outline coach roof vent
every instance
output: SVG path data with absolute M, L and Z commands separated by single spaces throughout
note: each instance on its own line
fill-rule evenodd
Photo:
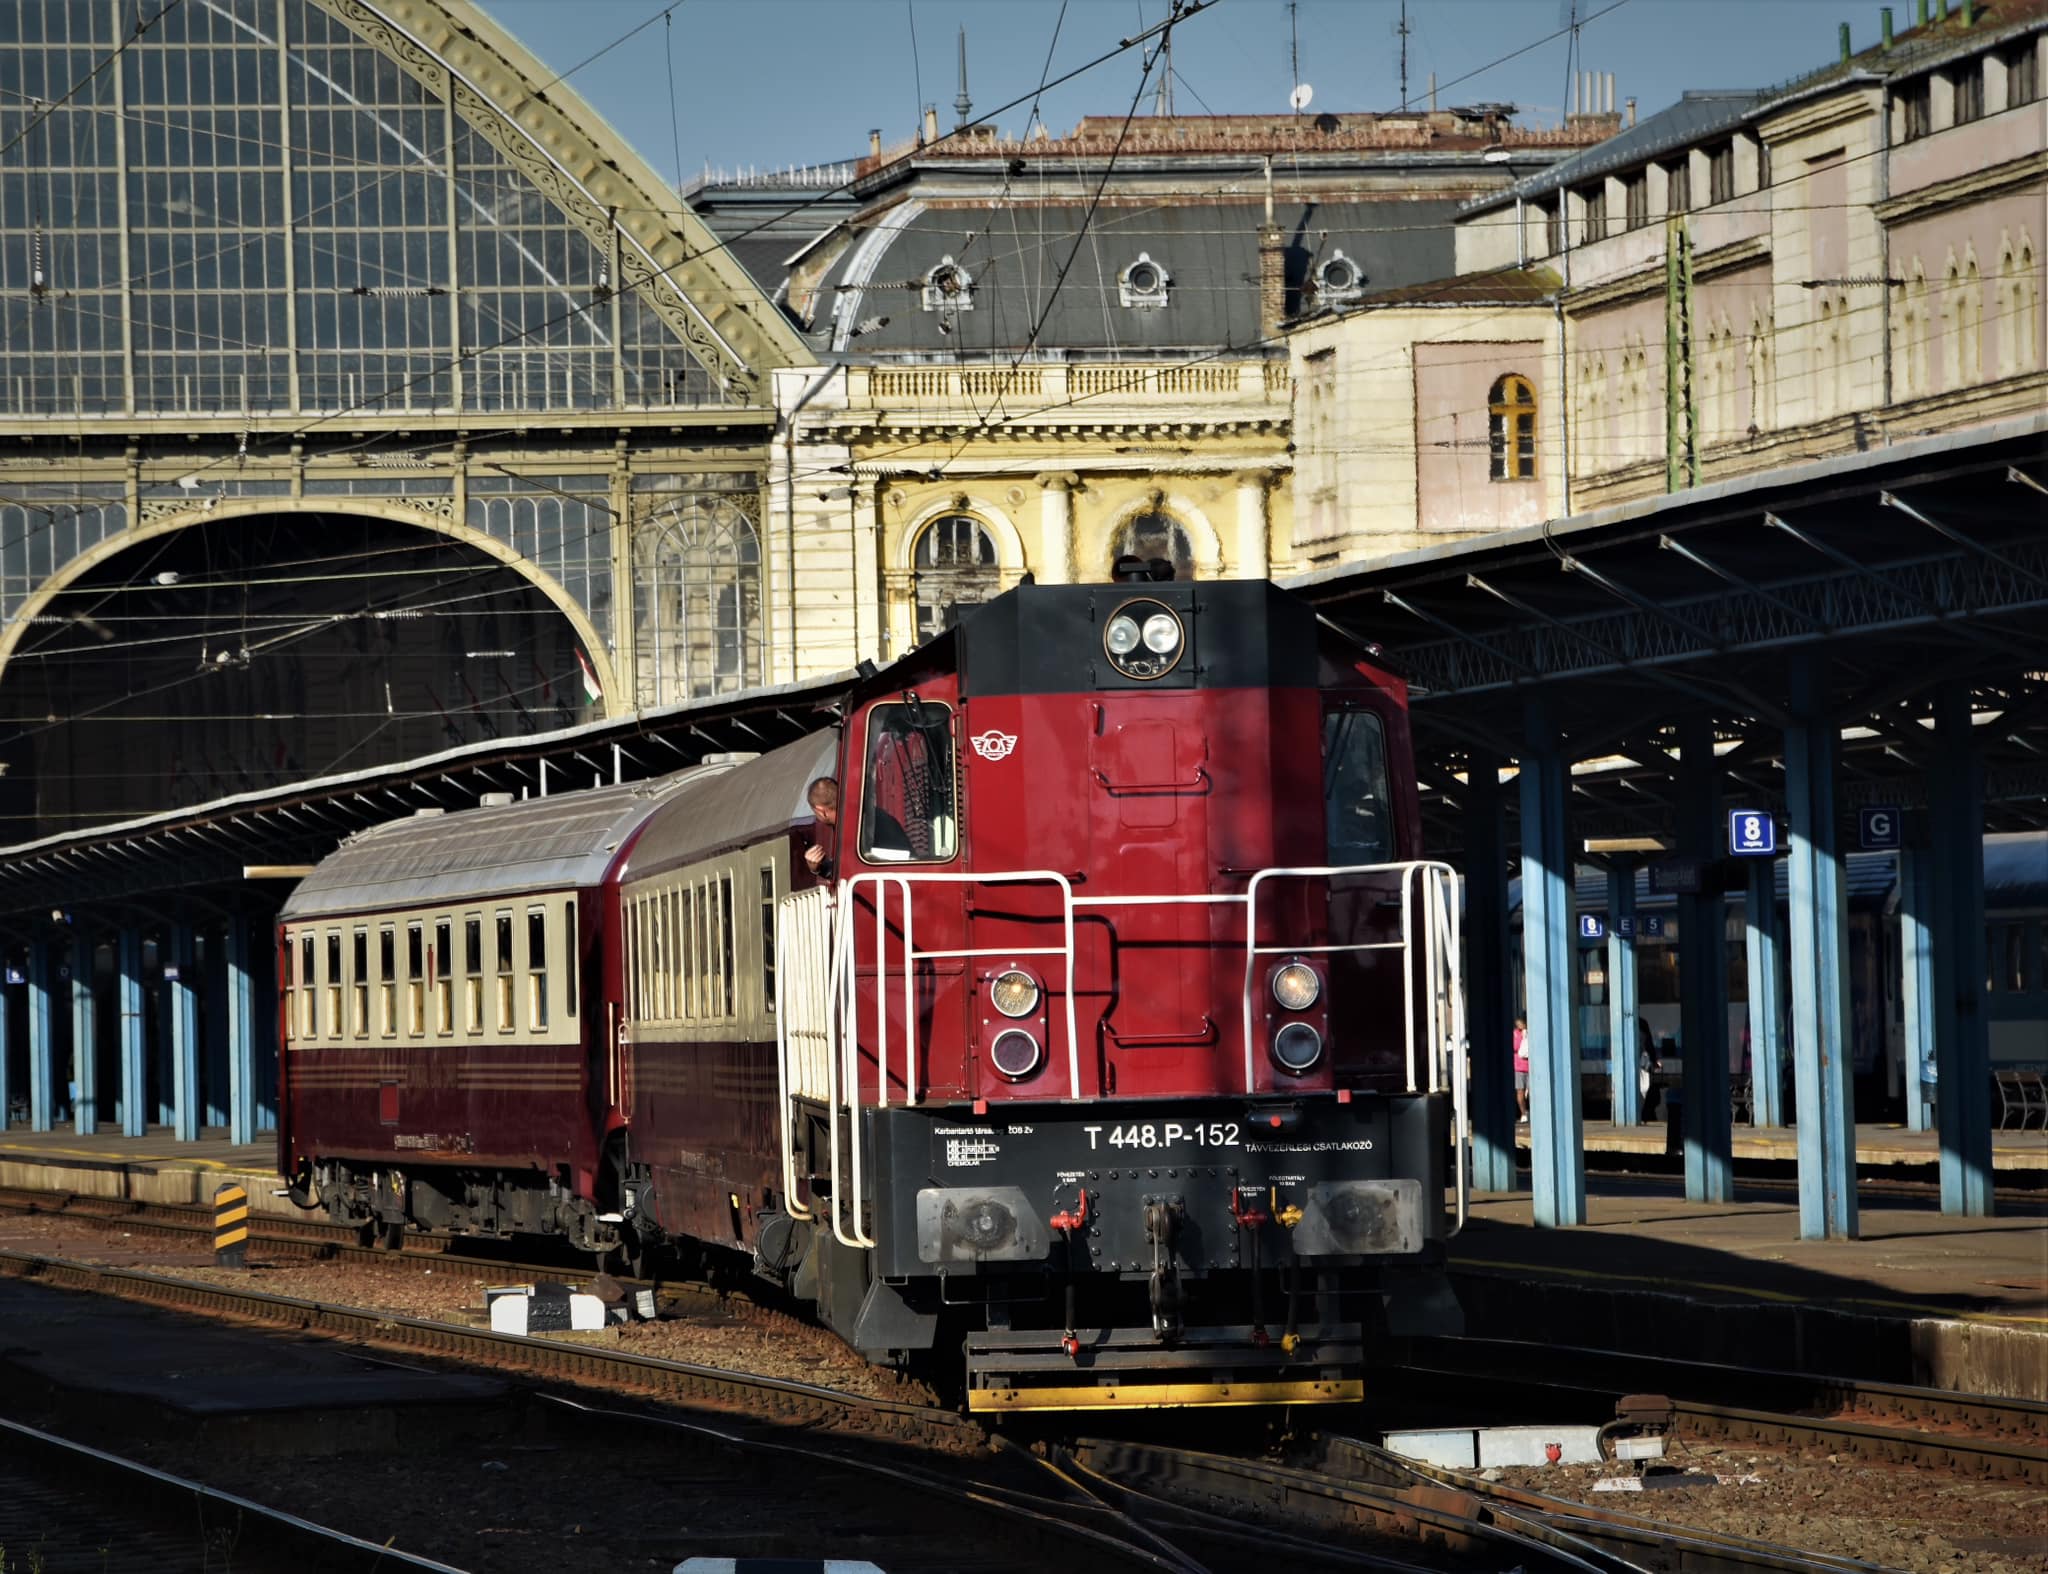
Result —
M 484 808 L 504 807 L 509 806 L 515 801 L 512 793 L 504 791 L 494 791 L 480 794 L 478 800 L 479 807 Z
M 731 751 L 708 753 L 703 756 L 699 763 L 705 766 L 734 766 L 747 763 L 760 758 L 758 751 L 754 752 Z

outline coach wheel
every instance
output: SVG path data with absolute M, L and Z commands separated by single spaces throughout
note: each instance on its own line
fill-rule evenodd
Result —
M 406 1227 L 403 1221 L 381 1221 L 365 1227 L 371 1238 L 367 1243 L 380 1250 L 394 1252 L 403 1251 Z
M 367 1249 L 376 1245 L 379 1231 L 379 1226 L 375 1220 L 360 1222 L 356 1227 L 356 1242 L 359 1247 Z

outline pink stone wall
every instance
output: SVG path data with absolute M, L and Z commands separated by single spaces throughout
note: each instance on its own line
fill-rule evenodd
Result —
M 1540 341 L 1501 343 L 1416 343 L 1414 349 L 1419 524 L 1423 530 L 1491 531 L 1540 522 L 1544 516 L 1542 475 L 1554 466 L 1556 411 L 1542 403 L 1548 379 Z M 1537 475 L 1525 480 L 1495 481 L 1490 478 L 1489 395 L 1496 381 L 1510 372 L 1525 377 L 1537 392 L 1536 423 Z
M 2037 370 L 2048 364 L 2048 323 L 2044 324 L 2042 277 L 2048 258 L 2048 182 L 2032 188 L 1899 224 L 1890 231 L 1891 273 L 1907 282 L 1897 293 L 1893 314 L 1895 382 L 1899 396 L 1916 397 Z M 1953 286 L 1947 279 L 1952 259 L 1960 276 Z M 1974 285 L 1969 272 L 1972 261 L 1977 269 Z

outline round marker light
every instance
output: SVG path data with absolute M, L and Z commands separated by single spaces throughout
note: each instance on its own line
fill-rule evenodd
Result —
M 1276 1001 L 1288 1011 L 1303 1011 L 1314 1005 L 1320 994 L 1320 981 L 1313 969 L 1300 962 L 1292 962 L 1278 969 L 1272 977 L 1272 990 Z
M 1175 669 L 1188 654 L 1188 631 L 1181 617 L 1160 600 L 1147 597 L 1127 601 L 1117 607 L 1103 627 L 1103 647 L 1111 665 L 1121 677 L 1142 681 L 1157 680 Z
M 999 974 L 993 981 L 990 990 L 992 1003 L 999 1012 L 1009 1018 L 1021 1018 L 1035 1010 L 1039 1002 L 1040 992 L 1037 983 L 1027 974 L 1020 970 L 1012 969 Z
M 1282 1069 L 1297 1074 L 1306 1073 L 1321 1057 L 1323 1045 L 1321 1036 L 1315 1028 L 1304 1022 L 1292 1022 L 1283 1027 L 1275 1037 L 1272 1046 L 1273 1058 Z
M 991 1047 L 991 1060 L 998 1072 L 1012 1080 L 1021 1080 L 1037 1069 L 1041 1058 L 1039 1044 L 1031 1034 L 1021 1029 L 1012 1028 L 1004 1031 L 996 1037 Z

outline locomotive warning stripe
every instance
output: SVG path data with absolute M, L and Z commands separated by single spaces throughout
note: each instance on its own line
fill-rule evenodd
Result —
M 976 1388 L 969 1393 L 969 1412 L 1024 1410 L 1133 1410 L 1159 1408 L 1247 1406 L 1357 1402 L 1363 1398 L 1363 1382 L 1357 1378 L 1287 1381 L 1133 1383 L 1107 1386 Z

